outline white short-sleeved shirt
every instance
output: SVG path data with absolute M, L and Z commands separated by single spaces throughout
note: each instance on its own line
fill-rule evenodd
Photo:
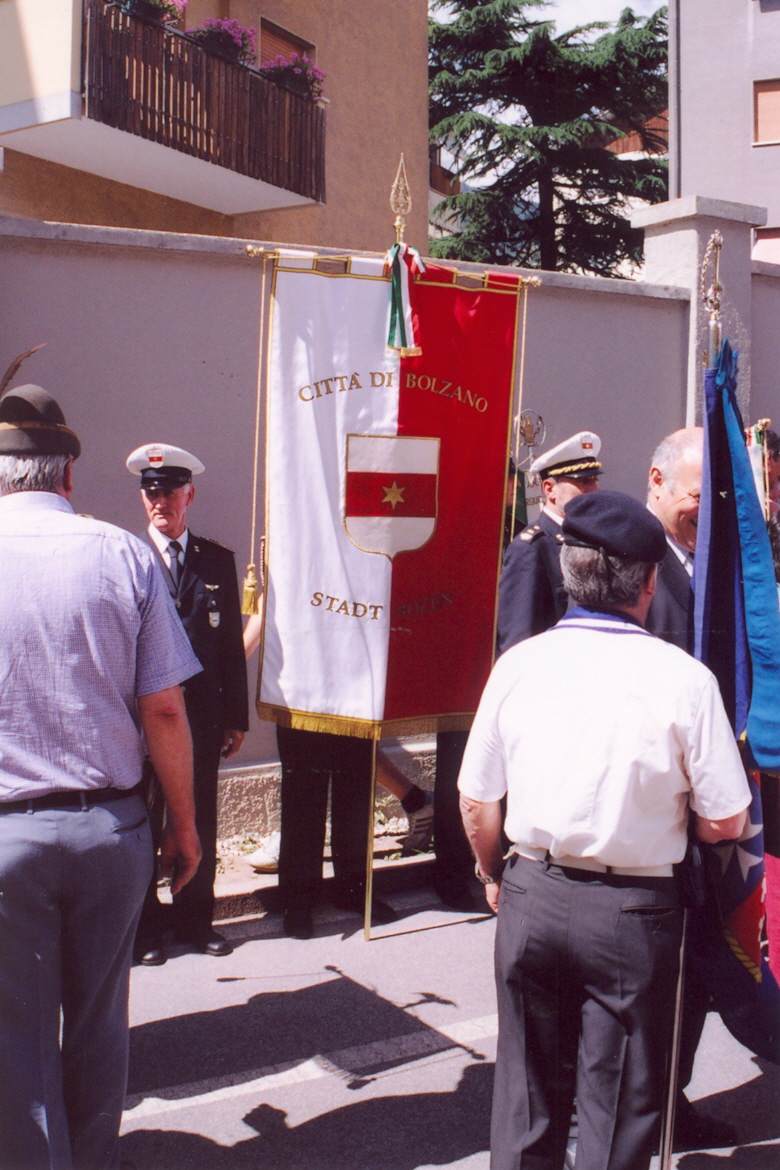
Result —
M 615 867 L 646 867 L 679 862 L 685 854 L 688 806 L 707 819 L 721 820 L 739 813 L 751 803 L 748 783 L 713 674 L 682 650 L 650 635 L 630 619 L 575 608 L 550 630 L 510 649 L 498 661 L 485 688 L 468 742 L 459 779 L 460 792 L 478 801 L 495 801 L 507 795 L 506 833 L 514 844 L 548 849 L 552 857 L 587 857 Z

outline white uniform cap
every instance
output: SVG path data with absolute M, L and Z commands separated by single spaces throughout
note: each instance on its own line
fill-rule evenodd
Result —
M 529 467 L 529 471 L 537 473 L 544 479 L 550 476 L 565 476 L 573 478 L 601 475 L 602 464 L 597 459 L 601 446 L 601 441 L 598 435 L 589 431 L 583 431 L 572 436 L 545 453 L 537 457 Z
M 133 474 L 141 477 L 141 487 L 174 487 L 191 482 L 193 476 L 202 473 L 206 468 L 195 456 L 181 448 L 164 443 L 144 444 L 132 452 L 126 460 L 127 469 Z

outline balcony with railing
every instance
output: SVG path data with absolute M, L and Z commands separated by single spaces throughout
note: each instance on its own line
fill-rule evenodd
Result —
M 184 32 L 129 14 L 112 1 L 85 0 L 81 56 L 81 95 L 71 93 L 67 117 L 50 116 L 54 103 L 19 102 L 11 112 L 18 125 L 8 128 L 8 112 L 0 109 L 0 144 L 31 154 L 227 214 L 324 202 L 325 111 L 307 97 L 285 90 L 254 69 L 209 52 Z

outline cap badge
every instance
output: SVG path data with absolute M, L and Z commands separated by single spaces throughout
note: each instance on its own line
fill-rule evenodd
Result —
M 163 451 L 158 447 L 154 447 L 147 449 L 146 453 L 150 466 L 155 467 L 163 466 L 164 458 Z

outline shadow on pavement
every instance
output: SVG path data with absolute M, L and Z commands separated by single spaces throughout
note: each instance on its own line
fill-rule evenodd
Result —
M 412 1015 L 331 967 L 322 972 L 319 981 L 296 990 L 261 993 L 238 1005 L 150 1022 L 131 1029 L 128 1097 L 152 1095 L 185 1102 L 196 1091 L 208 1091 L 209 1082 L 238 1085 L 276 1067 L 299 1064 L 323 1055 L 343 1073 L 348 1084 L 382 1068 L 390 1068 L 429 1053 L 464 1049 Z M 420 991 L 421 1003 L 434 993 Z
M 201 1136 L 179 1131 L 137 1130 L 123 1138 L 123 1155 L 133 1159 L 138 1170 L 255 1170 L 395 1170 L 412 1170 L 425 1165 L 448 1165 L 488 1149 L 493 1066 L 487 1063 L 467 1065 L 455 1091 L 377 1097 L 342 1106 L 290 1129 L 284 1111 L 262 1103 L 245 1115 L 244 1121 L 257 1131 L 257 1136 L 227 1148 Z

